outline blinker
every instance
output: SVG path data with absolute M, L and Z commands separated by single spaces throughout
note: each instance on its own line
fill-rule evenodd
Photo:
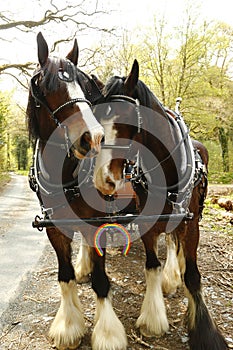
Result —
M 73 70 L 71 65 L 68 65 L 68 69 L 64 71 L 62 68 L 59 68 L 58 74 L 58 78 L 62 81 L 67 82 L 72 82 L 74 80 L 73 75 Z

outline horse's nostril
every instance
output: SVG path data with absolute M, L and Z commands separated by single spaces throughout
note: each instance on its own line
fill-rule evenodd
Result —
M 81 137 L 80 142 L 80 146 L 86 150 L 89 151 L 90 149 L 91 140 L 91 136 L 90 132 L 85 132 Z
M 106 183 L 113 189 L 115 189 L 115 184 L 108 176 L 106 179 Z

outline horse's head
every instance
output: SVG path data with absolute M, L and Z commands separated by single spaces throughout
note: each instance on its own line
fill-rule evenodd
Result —
M 192 162 L 191 160 L 189 165 L 189 156 L 185 150 L 187 131 L 185 126 L 180 122 L 179 124 L 174 114 L 170 117 L 168 113 L 157 98 L 152 92 L 139 78 L 139 66 L 137 61 L 135 60 L 131 70 L 127 77 L 112 77 L 106 84 L 103 90 L 104 103 L 96 108 L 95 114 L 105 131 L 105 144 L 102 148 L 96 160 L 96 164 L 94 174 L 94 183 L 96 188 L 105 195 L 114 195 L 124 184 L 131 164 L 136 160 L 136 167 L 133 167 L 133 182 L 137 178 L 136 182 L 146 174 L 146 184 L 153 184 L 153 189 L 169 189 L 176 191 L 178 186 L 184 185 L 186 178 L 186 174 L 190 175 L 187 170 Z
M 96 160 L 96 164 L 94 174 L 94 181 L 96 188 L 106 195 L 113 195 L 117 190 L 123 186 L 124 182 L 124 173 L 126 165 L 126 156 L 130 148 L 131 142 L 137 133 L 140 121 L 140 118 L 137 103 L 136 89 L 138 81 L 139 67 L 136 59 L 130 73 L 126 78 L 113 77 L 108 81 L 103 89 L 103 94 L 105 103 L 97 106 L 95 110 L 95 114 L 103 127 L 105 132 L 105 144 L 102 148 L 101 151 Z
M 38 55 L 39 65 L 31 81 L 31 85 L 27 110 L 30 136 L 38 138 L 45 143 L 49 141 L 56 129 L 57 144 L 61 143 L 66 144 L 67 149 L 71 149 L 74 155 L 78 158 L 91 157 L 97 154 L 100 149 L 100 144 L 103 137 L 103 127 L 98 123 L 93 114 L 91 108 L 91 92 L 87 97 L 85 80 L 87 76 L 77 68 L 78 56 L 78 46 L 75 39 L 73 47 L 65 59 L 49 57 L 48 45 L 40 32 L 37 37 Z M 92 80 L 89 79 L 88 84 Z

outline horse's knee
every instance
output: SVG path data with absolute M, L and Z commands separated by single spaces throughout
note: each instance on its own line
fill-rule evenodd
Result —
M 94 265 L 93 268 L 92 275 L 91 273 L 92 287 L 93 289 L 99 298 L 105 298 L 109 295 L 108 294 L 110 287 L 110 283 L 107 275 L 105 271 L 98 265 Z
M 191 295 L 193 295 L 199 291 L 200 291 L 201 283 L 201 278 L 200 273 L 197 266 L 196 261 L 190 259 L 186 259 L 186 267 L 184 275 L 184 281 L 187 288 Z
M 47 230 L 47 234 L 50 241 L 56 253 L 58 262 L 58 281 L 60 282 L 64 282 L 69 283 L 70 280 L 74 280 L 75 278 L 74 268 L 73 268 L 71 256 L 72 253 L 71 246 L 72 239 L 65 235 L 61 233 L 58 229 L 54 228 L 50 228 L 48 229 Z

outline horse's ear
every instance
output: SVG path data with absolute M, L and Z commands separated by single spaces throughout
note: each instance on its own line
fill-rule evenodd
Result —
M 130 96 L 132 96 L 138 81 L 139 75 L 139 65 L 137 60 L 135 59 L 130 73 L 129 74 L 124 83 L 125 91 L 126 94 Z
M 92 74 L 91 75 L 92 79 L 93 79 L 100 90 L 101 92 L 103 90 L 104 86 L 105 86 L 103 82 L 98 79 L 96 75 Z
M 38 59 L 41 66 L 42 67 L 44 66 L 48 58 L 48 47 L 47 43 L 44 38 L 41 32 L 39 32 L 37 36 L 38 54 Z
M 68 54 L 66 57 L 68 59 L 76 66 L 78 62 L 79 52 L 78 44 L 77 42 L 77 38 L 76 40 L 75 38 L 73 47 L 72 49 Z

